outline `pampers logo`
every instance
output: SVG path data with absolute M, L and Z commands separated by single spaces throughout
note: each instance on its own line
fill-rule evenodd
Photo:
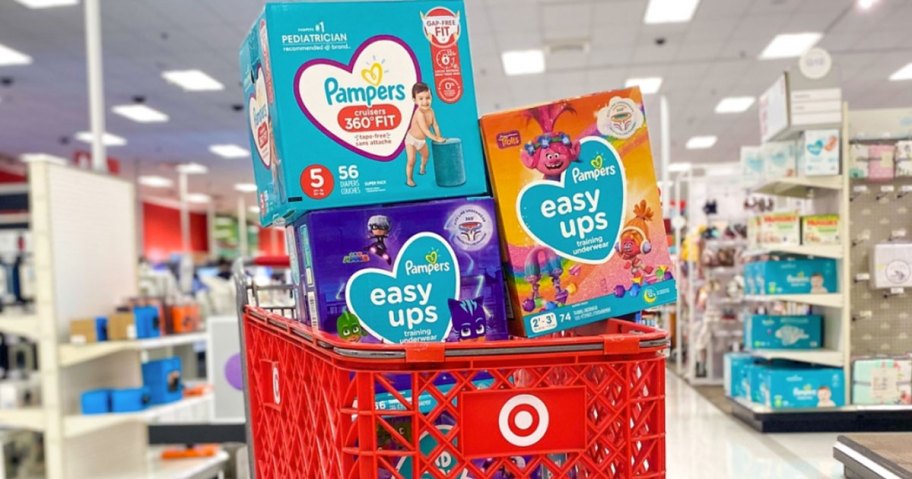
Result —
M 344 64 L 328 59 L 317 59 L 306 63 L 299 68 L 294 82 L 297 101 L 303 113 L 321 132 L 346 148 L 364 157 L 382 161 L 390 161 L 401 153 L 415 106 L 410 94 L 411 89 L 421 78 L 418 61 L 413 51 L 399 38 L 387 35 L 380 35 L 367 40 L 354 52 L 349 63 Z
M 405 268 L 406 273 L 408 276 L 419 275 L 429 275 L 438 272 L 447 272 L 451 271 L 451 263 L 447 262 L 439 262 L 440 256 L 437 249 L 435 249 L 425 255 L 426 264 L 418 264 L 415 262 L 410 260 L 406 261 Z

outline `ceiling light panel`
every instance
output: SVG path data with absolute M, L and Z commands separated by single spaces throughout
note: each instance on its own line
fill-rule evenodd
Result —
M 717 136 L 696 136 L 689 139 L 686 145 L 686 149 L 705 149 L 710 148 L 716 144 L 717 140 Z
M 797 57 L 801 56 L 819 42 L 822 37 L 822 33 L 811 32 L 806 33 L 799 33 L 779 34 L 769 43 L 760 56 L 761 59 L 775 59 Z
M 676 23 L 689 22 L 692 18 L 699 4 L 699 0 L 650 0 L 647 7 L 644 19 L 644 23 L 649 24 Z
M 21 52 L 1 44 L 0 45 L 0 66 L 26 65 L 32 63 L 32 58 L 29 56 Z
M 122 146 L 127 144 L 125 139 L 116 135 L 108 133 L 103 133 L 103 143 L 107 146 Z M 75 139 L 87 143 L 91 144 L 94 137 L 92 133 L 87 131 L 83 131 L 74 135 Z
M 743 97 L 728 97 L 721 100 L 717 105 L 715 109 L 716 113 L 724 114 L 729 113 L 740 113 L 749 109 L 755 103 L 755 98 L 751 96 L 745 96 Z
M 112 111 L 117 114 L 125 117 L 135 122 L 146 123 L 167 122 L 169 119 L 168 115 L 145 105 L 139 104 L 129 104 L 127 105 L 121 105 L 113 107 Z
M 249 156 L 251 154 L 248 150 L 237 145 L 229 144 L 210 145 L 209 151 L 212 153 L 225 158 L 241 158 Z
M 637 85 L 640 89 L 642 94 L 655 94 L 660 90 L 663 80 L 659 77 L 642 77 L 638 78 L 631 78 L 626 81 L 625 85 L 626 89 Z
M 162 77 L 167 81 L 176 85 L 187 91 L 210 91 L 223 90 L 224 86 L 219 82 L 205 73 L 199 70 L 191 69 L 193 70 L 182 70 L 166 71 L 162 73 Z
M 536 74 L 542 73 L 546 70 L 544 52 L 540 49 L 533 49 L 529 50 L 521 50 L 507 51 L 502 54 L 502 61 L 505 74 L 509 76 Z

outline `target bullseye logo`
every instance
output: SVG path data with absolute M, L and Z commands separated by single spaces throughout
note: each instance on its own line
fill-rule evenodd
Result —
M 528 447 L 540 441 L 546 433 L 550 424 L 550 414 L 544 402 L 536 396 L 529 394 L 522 394 L 509 399 L 501 409 L 498 418 L 498 424 L 500 432 L 506 441 L 518 447 Z
M 585 413 L 586 391 L 584 387 L 570 386 L 538 389 L 486 390 L 469 391 L 462 394 L 459 400 L 463 426 L 460 447 L 466 457 L 489 457 L 527 455 L 557 451 L 567 452 L 582 451 L 586 446 L 586 417 Z

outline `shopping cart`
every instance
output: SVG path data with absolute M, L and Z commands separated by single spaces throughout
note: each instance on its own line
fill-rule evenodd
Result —
M 265 291 L 241 271 L 237 276 L 242 329 L 251 468 L 259 479 L 323 478 L 342 479 L 435 478 L 440 479 L 581 478 L 665 477 L 664 352 L 668 345 L 667 333 L 647 327 L 612 319 L 603 335 L 484 343 L 376 345 L 346 343 L 315 331 L 294 319 L 297 309 L 267 304 L 258 296 Z M 265 289 L 274 294 L 277 288 L 292 296 L 294 287 L 283 284 Z

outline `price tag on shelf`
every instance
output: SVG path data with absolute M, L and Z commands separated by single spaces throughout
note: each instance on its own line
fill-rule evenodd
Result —
M 900 287 L 892 287 L 894 288 L 890 288 L 890 294 L 895 295 L 899 295 L 904 294 L 904 288 Z
M 900 191 L 904 193 L 908 193 L 912 192 L 912 185 L 901 185 L 900 187 Z
M 893 185 L 883 185 L 880 187 L 880 191 L 884 193 L 890 193 L 895 191 L 895 186 Z
M 855 280 L 859 282 L 864 281 L 869 281 L 870 279 L 870 274 L 868 273 L 859 273 L 855 275 Z
M 891 231 L 891 239 L 895 239 L 904 238 L 907 236 L 907 230 L 903 228 Z
M 853 186 L 853 192 L 858 193 L 864 193 L 868 192 L 868 188 L 867 185 L 857 185 Z
M 859 317 L 865 319 L 869 319 L 873 317 L 873 312 L 870 310 L 859 311 Z

